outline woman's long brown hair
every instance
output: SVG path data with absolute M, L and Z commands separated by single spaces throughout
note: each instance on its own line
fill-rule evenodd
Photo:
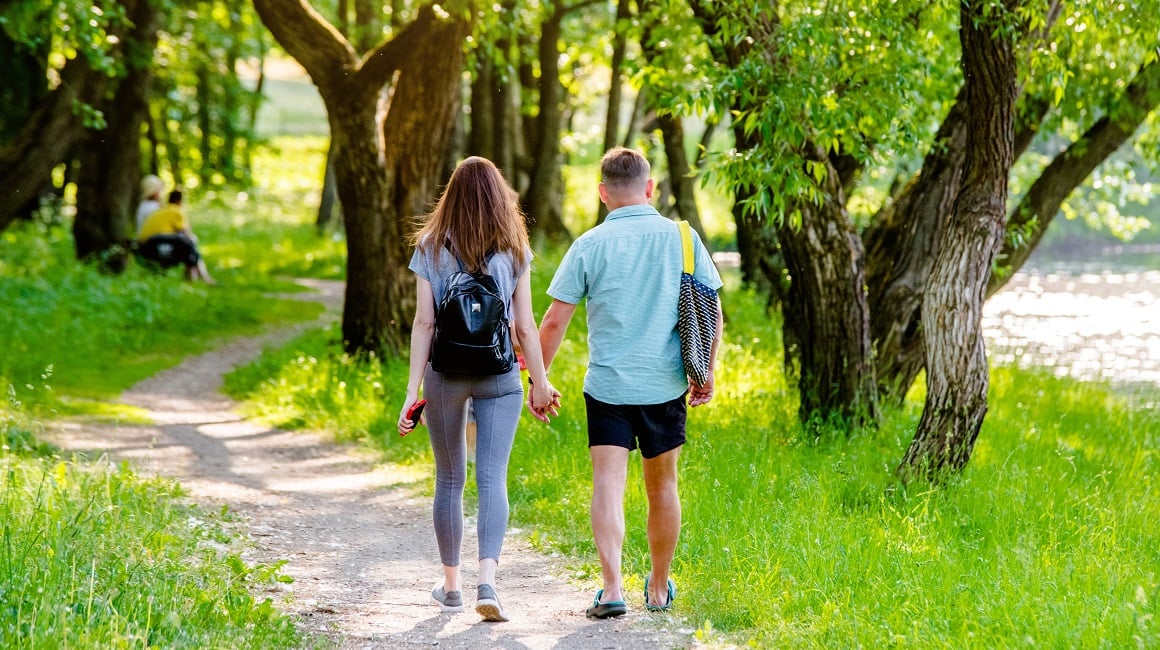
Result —
M 453 251 L 470 272 L 483 271 L 488 253 L 506 251 L 512 255 L 518 268 L 527 263 L 526 255 L 529 244 L 527 227 L 514 190 L 507 184 L 498 168 L 488 159 L 480 157 L 469 157 L 457 166 L 432 212 L 424 217 L 425 223 L 411 238 L 412 245 L 421 247 L 429 253 L 443 246 L 449 240 Z

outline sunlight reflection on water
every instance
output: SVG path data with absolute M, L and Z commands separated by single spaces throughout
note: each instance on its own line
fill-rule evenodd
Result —
M 1018 272 L 1002 291 L 992 297 L 985 306 L 983 325 L 992 362 L 998 365 L 1015 364 L 1021 367 L 1050 367 L 1056 375 L 1086 380 L 1101 379 L 1120 384 L 1160 384 L 1160 270 L 1141 268 L 1111 271 L 1091 270 L 1090 266 L 1070 272 L 1062 270 L 1056 265 Z

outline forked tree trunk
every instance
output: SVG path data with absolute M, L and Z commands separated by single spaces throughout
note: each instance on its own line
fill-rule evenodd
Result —
M 965 171 L 961 189 L 925 289 L 922 328 L 927 351 L 927 396 L 916 434 L 897 471 L 904 481 L 923 479 L 938 482 L 967 465 L 987 410 L 988 370 L 981 323 L 986 284 L 1004 233 L 1009 172 L 1013 160 L 1014 108 L 1017 85 L 1017 68 L 1013 37 L 1001 29 L 1001 21 L 1009 18 L 1004 10 L 991 6 L 986 16 L 977 3 L 962 2 L 960 16 L 960 35 L 968 112 L 968 134 Z
M 923 295 L 947 221 L 959 192 L 963 171 L 967 133 L 967 110 L 964 92 L 960 93 L 936 135 L 934 144 L 925 158 L 919 176 L 906 187 L 898 198 L 887 206 L 863 235 L 867 259 L 867 287 L 872 308 L 870 325 L 877 363 L 876 372 L 881 398 L 891 404 L 899 405 L 925 364 L 921 319 Z
M 336 184 L 347 234 L 348 266 L 342 328 L 345 349 L 352 353 L 398 354 L 404 348 L 414 305 L 414 280 L 406 269 L 411 255 L 407 240 L 412 218 L 424 212 L 442 175 L 444 155 L 458 107 L 463 56 L 461 45 L 471 29 L 467 16 L 439 17 L 431 6 L 422 7 L 415 19 L 372 52 L 361 58 L 341 35 L 305 4 L 296 0 L 254 0 L 259 15 L 281 45 L 304 66 L 319 90 L 327 109 L 335 157 Z

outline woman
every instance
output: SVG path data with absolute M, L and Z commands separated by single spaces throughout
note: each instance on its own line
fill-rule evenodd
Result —
M 410 372 L 405 401 L 399 417 L 398 431 L 405 435 L 417 425 L 406 414 L 419 399 L 420 388 L 427 403 L 423 416 L 428 427 L 436 468 L 434 525 L 444 576 L 443 584 L 432 590 L 432 597 L 444 612 L 463 610 L 459 565 L 463 531 L 462 499 L 466 475 L 466 451 L 465 428 L 468 400 L 472 401 L 477 425 L 475 466 L 479 500 L 478 514 L 479 562 L 476 609 L 485 621 L 508 621 L 495 590 L 495 577 L 508 518 L 507 467 L 524 398 L 518 364 L 502 375 L 449 374 L 435 371 L 428 364 L 435 332 L 436 302 L 444 293 L 448 277 L 457 271 L 486 272 L 495 279 L 529 372 L 530 390 L 529 406 L 535 416 L 544 421 L 554 411 L 558 394 L 548 382 L 531 303 L 530 272 L 531 252 L 524 218 L 514 194 L 493 162 L 474 156 L 457 166 L 435 208 L 411 242 L 417 247 L 409 267 L 417 274 L 417 303 L 411 342 Z
M 162 207 L 161 202 L 161 197 L 164 186 L 163 182 L 157 175 L 146 175 L 141 182 L 141 200 L 136 210 L 135 215 L 136 229 L 140 231 L 149 217 Z

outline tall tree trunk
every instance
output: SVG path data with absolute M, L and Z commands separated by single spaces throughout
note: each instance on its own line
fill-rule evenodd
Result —
M 77 259 L 97 260 L 103 270 L 116 273 L 123 271 L 134 229 L 133 208 L 142 171 L 141 154 L 141 133 L 149 108 L 149 93 L 153 77 L 152 64 L 160 21 L 158 9 L 151 0 L 123 0 L 126 12 L 133 25 L 125 40 L 125 63 L 127 72 L 118 84 L 115 93 L 101 104 L 106 118 L 105 129 L 91 132 L 80 156 L 80 171 L 77 181 L 76 213 L 73 228 Z
M 685 146 L 685 132 L 681 116 L 659 110 L 660 96 L 656 93 L 650 93 L 652 107 L 657 113 L 656 121 L 661 132 L 668 172 L 668 187 L 672 196 L 660 196 L 665 208 L 671 207 L 683 219 L 699 232 L 704 233 L 695 197 L 695 185 L 696 171 L 690 164 Z M 656 60 L 658 53 L 652 32 L 653 28 L 646 17 L 641 39 L 644 58 L 648 61 Z M 648 17 L 651 13 L 651 8 L 642 1 L 641 14 Z M 670 209 L 661 209 L 662 213 L 669 213 Z
M 984 15 L 981 4 L 963 1 L 960 13 L 960 35 L 968 112 L 967 158 L 962 186 L 924 293 L 922 325 L 927 352 L 927 396 L 916 434 L 897 471 L 903 480 L 925 479 L 937 482 L 966 466 L 986 413 L 989 376 L 981 324 L 985 290 L 992 263 L 1000 247 L 1005 227 L 1009 176 L 1014 146 L 1014 109 L 1017 86 L 1017 68 L 1013 36 L 1001 27 L 1018 0 L 1011 0 L 1005 10 L 989 5 L 990 13 Z
M 872 308 L 871 337 L 875 347 L 877 363 L 876 370 L 881 397 L 889 403 L 900 404 L 925 363 L 921 318 L 923 295 L 947 221 L 959 192 L 965 162 L 968 127 L 965 91 L 960 91 L 924 160 L 921 172 L 905 189 L 876 216 L 873 224 L 863 235 L 867 257 L 867 287 Z
M 489 57 L 480 57 L 471 89 L 470 133 L 468 139 L 467 151 L 469 155 L 476 155 L 484 157 L 495 162 L 496 140 L 500 133 L 495 122 L 497 115 L 495 104 L 498 98 L 499 85 L 494 74 L 495 66 Z
M 539 111 L 531 180 L 525 200 L 525 212 L 532 221 L 532 231 L 537 239 L 545 238 L 558 241 L 569 241 L 572 237 L 562 219 L 561 190 L 562 159 L 560 148 L 560 135 L 564 118 L 564 89 L 560 80 L 559 57 L 559 43 L 562 33 L 562 22 L 566 11 L 557 0 L 548 3 L 551 12 L 542 24 L 539 47 L 540 74 L 539 81 Z
M 360 58 L 338 32 L 299 0 L 254 0 L 257 12 L 278 41 L 309 73 L 325 102 L 335 152 L 335 176 L 347 234 L 348 263 L 342 330 L 345 350 L 357 354 L 372 352 L 395 355 L 404 349 L 414 303 L 414 282 L 406 269 L 411 255 L 406 239 L 411 218 L 425 211 L 443 174 L 444 154 L 459 105 L 463 52 L 459 46 L 470 32 L 469 18 L 457 14 L 441 19 L 430 5 L 421 8 L 416 18 L 366 56 Z
M 685 147 L 685 132 L 681 118 L 670 114 L 660 114 L 657 119 L 661 129 L 668 169 L 670 186 L 673 194 L 672 198 L 677 213 L 699 232 L 704 233 L 695 196 L 696 170 L 690 165 Z
M 497 79 L 496 96 L 493 105 L 493 116 L 492 123 L 498 131 L 494 139 L 495 148 L 493 161 L 502 171 L 517 193 L 524 193 L 529 183 L 529 177 L 525 170 L 518 162 L 521 157 L 526 157 L 526 144 L 522 136 L 523 132 L 520 110 L 521 98 L 520 85 L 513 75 L 507 74 Z
M 502 64 L 492 66 L 493 92 L 491 124 L 496 131 L 493 137 L 493 162 L 497 165 L 513 188 L 521 195 L 526 191 L 529 181 L 527 166 L 519 163 L 521 157 L 526 158 L 527 149 L 521 112 L 522 98 L 519 76 L 516 72 L 520 64 L 519 53 L 513 46 L 513 29 L 503 31 L 497 39 L 495 47 L 502 57 Z M 502 0 L 502 11 L 509 14 L 516 10 L 516 0 Z
M 249 183 L 249 169 L 239 169 L 237 162 L 239 158 L 237 154 L 240 143 L 247 139 L 243 120 L 243 111 L 245 107 L 243 96 L 245 89 L 238 75 L 238 65 L 241 40 L 234 37 L 227 48 L 225 66 L 226 77 L 222 79 L 222 118 L 219 128 L 222 138 L 221 147 L 215 148 L 216 166 L 225 178 L 226 182 L 236 182 Z
M 632 0 L 618 0 L 615 21 L 610 68 L 610 83 L 606 109 L 602 153 L 606 152 L 618 145 L 621 123 L 621 108 L 624 84 L 623 71 L 627 50 L 627 32 L 628 22 L 632 15 Z M 607 214 L 607 208 L 602 201 L 597 200 L 597 224 L 601 223 Z
M 199 149 L 200 163 L 198 167 L 198 176 L 202 185 L 206 186 L 211 185 L 215 168 L 214 159 L 214 148 L 212 139 L 214 130 L 214 122 L 211 108 L 214 104 L 213 99 L 213 91 L 210 79 L 211 72 L 204 63 L 197 63 L 195 71 L 195 92 L 197 101 L 196 118 L 199 134 Z
M 785 219 L 778 228 L 778 235 L 791 281 L 782 313 L 788 312 L 784 328 L 793 331 L 789 339 L 796 342 L 799 367 L 800 416 L 804 422 L 835 415 L 859 425 L 875 421 L 878 415 L 873 355 L 869 334 L 870 311 L 864 286 L 864 253 L 861 240 L 845 208 L 845 199 L 838 172 L 821 151 L 815 151 L 813 159 L 827 167 L 827 174 L 821 190 L 824 197 L 820 205 L 800 201 L 801 225 L 796 227 Z

